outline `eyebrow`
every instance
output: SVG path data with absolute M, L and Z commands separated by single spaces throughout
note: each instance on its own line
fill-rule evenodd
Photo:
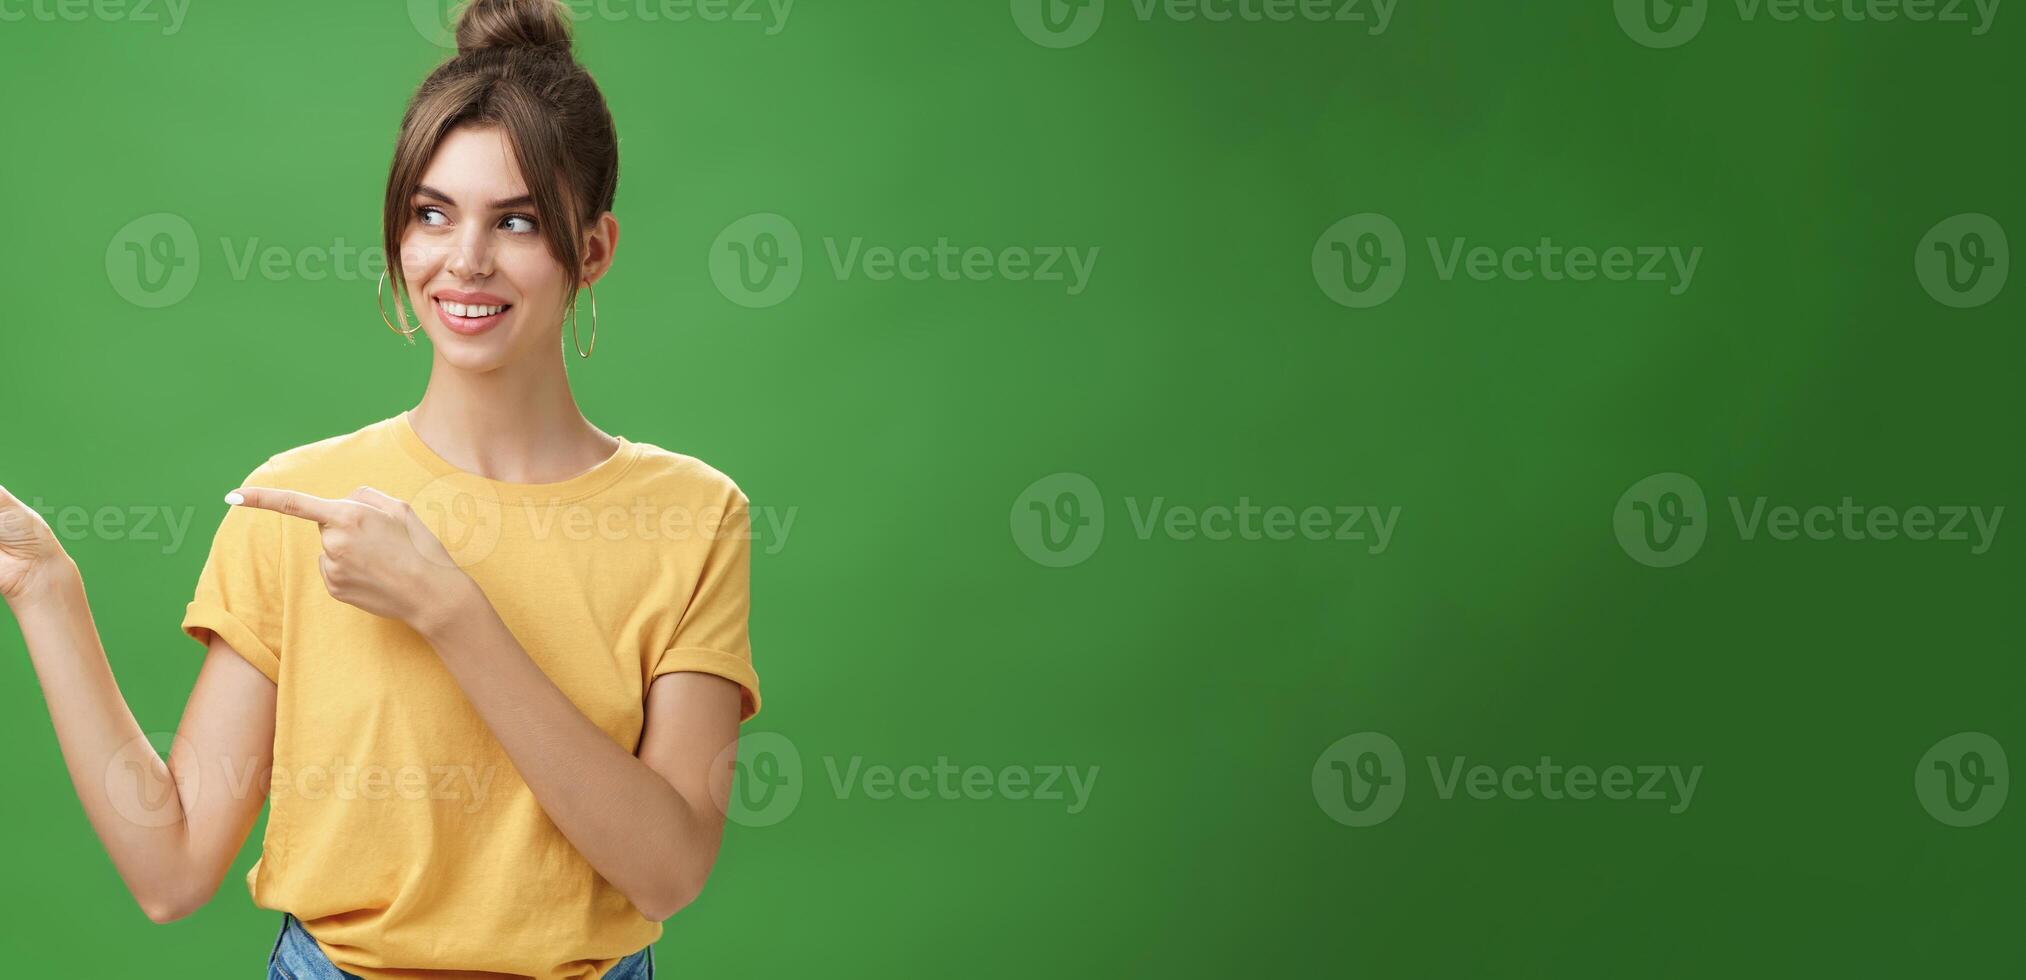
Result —
M 531 206 L 535 203 L 531 195 L 524 194 L 516 197 L 492 202 L 491 206 L 495 211 L 509 208 Z M 448 195 L 427 185 L 417 185 L 416 195 L 432 198 L 456 206 L 456 201 Z

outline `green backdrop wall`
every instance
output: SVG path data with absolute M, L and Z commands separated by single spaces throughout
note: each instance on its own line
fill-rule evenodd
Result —
M 743 794 L 712 882 L 656 947 L 661 968 L 677 976 L 1930 976 L 2018 972 L 2026 839 L 2003 752 L 2026 753 L 2021 661 L 2026 339 L 2005 236 L 2026 234 L 2020 167 L 2021 27 L 2010 5 L 1564 2 L 702 2 L 579 3 L 578 54 L 603 85 L 622 135 L 619 263 L 601 288 L 597 354 L 570 367 L 585 412 L 604 429 L 699 456 L 736 477 L 763 514 L 753 630 L 767 708 L 747 726 Z M 440 4 L 0 0 L 7 317 L 0 339 L 0 483 L 46 508 L 81 565 L 118 678 L 147 730 L 172 733 L 202 652 L 176 628 L 232 483 L 269 454 L 392 415 L 420 397 L 429 359 L 380 325 L 373 299 L 379 197 L 403 101 L 445 51 Z M 0 958 L 16 976 L 253 976 L 278 924 L 244 892 L 260 828 L 209 907 L 158 927 L 128 897 L 74 798 L 18 631 L 1 629 L 10 885 L 0 893 Z

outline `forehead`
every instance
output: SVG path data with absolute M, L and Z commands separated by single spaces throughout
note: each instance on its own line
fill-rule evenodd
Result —
M 445 136 L 419 182 L 445 192 L 463 202 L 469 194 L 483 200 L 502 200 L 527 194 L 527 188 L 504 130 L 495 126 L 467 126 L 458 126 Z

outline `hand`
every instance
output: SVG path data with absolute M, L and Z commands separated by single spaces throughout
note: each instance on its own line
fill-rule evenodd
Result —
M 369 487 L 361 487 L 341 501 L 285 490 L 246 486 L 226 495 L 227 502 L 271 511 L 315 522 L 320 528 L 324 552 L 318 559 L 326 589 L 333 597 L 371 613 L 408 624 L 420 632 L 428 632 L 470 581 L 434 534 L 407 503 Z
M 0 486 L 0 594 L 11 608 L 32 600 L 62 578 L 66 572 L 74 574 L 74 565 L 42 515 L 21 502 L 4 488 Z

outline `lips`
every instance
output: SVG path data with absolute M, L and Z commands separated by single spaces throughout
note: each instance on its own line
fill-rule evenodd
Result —
M 440 319 L 450 330 L 463 335 L 475 335 L 485 332 L 500 323 L 513 305 L 488 294 L 447 291 L 433 296 L 432 301 Z

